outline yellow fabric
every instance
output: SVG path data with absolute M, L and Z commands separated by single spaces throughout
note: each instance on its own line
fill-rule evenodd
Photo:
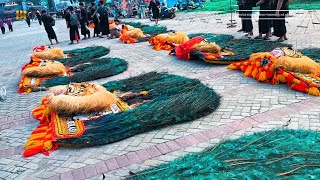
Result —
M 315 62 L 310 58 L 306 56 L 301 56 L 301 58 L 295 58 L 286 56 L 282 56 L 278 58 L 275 64 L 275 65 L 277 69 L 283 69 L 292 72 L 294 72 L 306 74 L 316 74 L 320 73 L 320 64 L 319 64 Z
M 135 28 L 131 29 L 133 28 L 128 28 L 129 30 L 123 35 L 128 36 L 129 36 L 129 37 L 137 39 L 142 38 L 146 37 L 145 36 L 142 31 L 142 30 L 138 28 Z
M 183 32 L 179 32 L 179 31 L 174 33 L 172 32 L 161 34 L 160 34 L 154 37 L 156 39 L 160 41 L 173 43 L 176 44 L 180 44 L 188 41 L 189 39 L 190 38 L 186 35 L 187 34 Z
M 44 51 L 38 52 L 34 52 L 33 55 L 34 56 L 41 59 L 48 60 L 53 60 L 61 58 L 64 58 L 64 54 L 62 49 L 60 48 L 51 48 L 49 49 Z

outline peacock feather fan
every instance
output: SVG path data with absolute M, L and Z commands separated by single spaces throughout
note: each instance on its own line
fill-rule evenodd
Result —
M 305 179 L 320 179 L 320 132 L 304 130 L 294 130 L 286 129 L 284 130 L 275 130 L 257 133 L 250 135 L 246 135 L 234 140 L 229 140 L 221 143 L 202 152 L 198 153 L 190 154 L 165 164 L 142 171 L 130 177 L 130 179 L 208 179 L 242 179 L 249 180 L 262 179 L 266 180 L 281 179 L 294 179 L 298 180 Z
M 95 80 L 104 78 L 119 74 L 123 72 L 128 68 L 128 64 L 125 60 L 118 58 L 99 58 L 101 59 L 81 60 L 78 61 L 79 64 L 69 69 L 73 74 L 72 76 L 63 76 L 54 78 L 47 80 L 42 81 L 40 86 L 46 88 L 58 85 L 63 85 L 71 83 L 77 83 Z M 84 62 L 81 61 L 86 61 Z
M 101 57 L 106 55 L 109 54 L 110 50 L 111 49 L 101 46 L 89 46 L 91 47 L 82 48 L 66 51 L 63 52 L 66 54 L 68 54 L 72 57 L 68 58 L 64 58 L 55 60 L 58 61 L 62 63 L 67 66 L 71 66 L 79 63 L 78 62 L 78 61 L 83 60 L 88 60 Z
M 139 22 L 125 22 L 126 25 L 128 25 L 132 26 L 136 28 L 140 28 L 140 29 L 144 27 L 147 27 L 149 25 L 145 25 Z
M 234 36 L 230 35 L 222 34 L 204 33 L 196 33 L 194 34 L 190 34 L 188 35 L 190 39 L 195 37 L 199 37 L 200 36 L 211 42 L 215 42 L 217 43 L 221 41 L 228 41 L 234 39 Z
M 152 97 L 150 101 L 135 108 L 130 110 L 115 114 L 107 115 L 93 121 L 85 121 L 86 132 L 81 137 L 72 139 L 60 139 L 56 142 L 61 146 L 67 146 L 78 147 L 102 145 L 118 141 L 132 136 L 159 128 L 165 127 L 169 125 L 181 123 L 194 120 L 198 118 L 202 117 L 211 113 L 219 106 L 220 98 L 214 91 L 197 80 L 174 75 L 170 75 L 165 73 L 160 73 L 152 72 L 135 77 L 118 81 L 109 82 L 103 85 L 108 91 L 120 90 L 122 92 L 131 92 L 148 91 L 148 95 Z
M 45 90 L 50 87 L 58 85 L 63 85 L 71 83 L 77 83 L 95 80 L 108 77 L 119 74 L 123 72 L 128 68 L 128 64 L 125 60 L 118 58 L 98 58 L 107 55 L 110 51 L 110 49 L 102 46 L 92 46 L 88 47 L 63 52 L 70 55 L 72 57 L 68 58 L 59 59 L 56 61 L 62 62 L 65 66 L 69 67 L 69 70 L 72 74 L 72 76 L 63 76 L 41 81 L 41 83 L 39 87 L 34 88 L 34 91 L 41 90 Z

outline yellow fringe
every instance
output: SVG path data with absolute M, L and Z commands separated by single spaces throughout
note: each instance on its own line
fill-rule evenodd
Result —
M 257 80 L 260 81 L 266 81 L 267 80 L 267 76 L 265 71 L 261 72 L 258 74 L 258 76 Z
M 311 95 L 316 96 L 320 96 L 320 92 L 318 88 L 316 87 L 310 87 L 308 90 L 308 94 Z
M 244 73 L 245 76 L 249 76 L 249 75 L 252 71 L 252 66 L 249 66 Z
M 255 78 L 256 78 L 256 77 L 259 72 L 257 67 L 256 66 L 252 72 L 252 77 Z
M 228 65 L 227 68 L 231 70 L 235 70 L 239 68 L 236 66 L 232 63 L 233 64 Z

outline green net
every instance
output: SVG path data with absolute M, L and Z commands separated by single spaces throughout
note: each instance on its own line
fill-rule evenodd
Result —
M 255 180 L 260 179 L 264 180 L 285 179 L 303 180 L 308 179 L 320 179 L 320 132 L 301 130 L 276 130 L 258 133 L 251 135 L 246 135 L 234 140 L 229 140 L 221 143 L 216 146 L 199 153 L 194 153 L 170 162 L 138 173 L 129 179 L 189 179 L 196 180 L 209 179 L 236 180 L 240 179 L 247 180 Z
M 85 121 L 86 131 L 80 138 L 66 139 L 59 139 L 58 142 L 60 146 L 69 146 L 73 147 L 86 146 L 93 146 L 106 144 L 121 140 L 135 135 L 171 125 L 194 120 L 209 114 L 215 110 L 219 106 L 220 98 L 213 90 L 204 85 L 198 80 L 162 73 L 152 72 L 131 78 L 117 81 L 109 82 L 103 86 L 110 91 L 119 90 L 123 92 L 133 92 L 148 91 L 150 96 L 152 96 L 152 101 L 148 102 L 130 110 L 115 114 L 107 115 L 101 118 L 91 121 Z

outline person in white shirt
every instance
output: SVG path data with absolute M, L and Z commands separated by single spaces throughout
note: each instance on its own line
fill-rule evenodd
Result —
M 121 25 L 119 20 L 114 20 L 115 24 L 115 27 L 111 29 L 110 30 L 110 35 L 111 33 L 110 39 L 112 39 L 114 37 L 118 38 L 120 37 L 120 33 L 123 27 L 123 25 L 122 23 Z

